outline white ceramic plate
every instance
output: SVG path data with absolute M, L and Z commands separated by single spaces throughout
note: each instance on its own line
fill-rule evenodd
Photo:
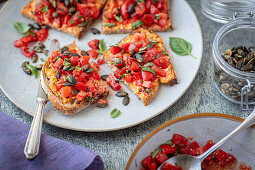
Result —
M 130 98 L 130 104 L 126 107 L 121 104 L 121 98 L 117 98 L 114 91 L 110 91 L 109 100 L 109 107 L 104 109 L 97 108 L 92 106 L 70 117 L 61 114 L 52 107 L 50 103 L 47 104 L 45 112 L 44 121 L 48 123 L 59 127 L 76 130 L 85 131 L 110 131 L 130 127 L 136 125 L 152 118 L 164 111 L 178 100 L 186 91 L 194 79 L 198 71 L 202 58 L 202 46 L 203 44 L 200 26 L 194 13 L 186 1 L 182 0 L 172 0 L 170 4 L 170 15 L 173 23 L 174 31 L 158 33 L 163 40 L 167 49 L 170 53 L 172 63 L 177 75 L 178 84 L 171 87 L 161 85 L 158 94 L 148 106 L 144 106 L 124 85 L 122 86 L 124 90 L 129 92 Z M 27 23 L 31 23 L 31 21 L 23 17 L 19 14 L 20 9 L 29 1 L 26 0 L 9 0 L 0 13 L 0 40 L 0 61 L 1 65 L 0 70 L 0 86 L 3 91 L 10 99 L 13 103 L 32 116 L 36 107 L 36 95 L 39 79 L 35 79 L 25 74 L 20 67 L 21 63 L 27 60 L 20 52 L 18 48 L 13 47 L 14 40 L 22 37 L 13 29 L 13 22 L 17 21 Z M 104 37 L 107 47 L 118 42 L 128 34 L 108 35 L 94 35 L 89 31 L 84 35 L 80 41 L 69 35 L 51 29 L 49 32 L 49 37 L 45 44 L 49 48 L 50 39 L 59 39 L 61 47 L 75 41 L 80 49 L 88 50 L 87 42 L 92 39 L 96 38 L 100 39 Z M 170 51 L 168 40 L 170 36 L 181 37 L 192 43 L 193 48 L 192 52 L 198 59 L 187 56 L 177 56 Z M 121 110 L 121 115 L 115 119 L 111 118 L 109 114 L 113 108 L 117 108 Z M 100 74 L 113 72 L 105 65 L 100 66 Z M 91 26 L 96 28 L 101 29 L 101 20 L 99 19 Z
M 141 161 L 160 145 L 170 139 L 174 133 L 180 134 L 186 137 L 192 136 L 193 140 L 197 141 L 199 145 L 203 145 L 210 139 L 216 142 L 223 138 L 235 128 L 239 125 L 242 119 L 232 116 L 222 114 L 212 113 L 200 113 L 186 116 L 172 120 L 160 126 L 155 129 L 142 140 L 135 149 L 130 158 L 126 166 L 126 170 L 139 170 L 142 168 Z M 255 167 L 255 160 L 254 162 L 255 154 L 255 127 L 246 130 L 235 136 L 225 143 L 221 148 L 227 152 L 234 155 L 238 162 L 244 162 L 248 166 Z M 232 151 L 227 150 L 230 147 L 232 147 Z

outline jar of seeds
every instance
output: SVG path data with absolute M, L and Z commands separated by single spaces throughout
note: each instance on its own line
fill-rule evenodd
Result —
M 220 29 L 217 33 L 214 39 L 212 47 L 212 53 L 214 61 L 214 78 L 216 86 L 220 93 L 227 99 L 235 103 L 241 104 L 242 109 L 245 110 L 253 109 L 255 102 L 255 20 L 252 14 L 250 17 L 244 18 L 235 19 L 222 27 Z

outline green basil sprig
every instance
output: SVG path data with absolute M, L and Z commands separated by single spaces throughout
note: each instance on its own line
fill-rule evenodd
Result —
M 142 71 L 148 71 L 154 74 L 155 75 L 156 75 L 155 71 L 151 68 L 147 67 L 142 67 Z
M 172 51 L 178 55 L 183 56 L 189 55 L 193 57 L 195 59 L 197 58 L 191 54 L 192 46 L 190 43 L 185 40 L 181 38 L 175 37 L 170 37 L 169 40 L 170 47 Z
M 23 34 L 27 32 L 27 31 L 31 28 L 26 25 L 26 24 L 18 22 L 14 22 L 14 27 L 17 32 Z
M 105 39 L 97 40 L 99 41 L 99 45 L 98 43 L 99 50 L 97 50 L 98 55 L 99 54 L 103 54 L 104 52 L 105 50 L 106 52 L 106 46 L 104 40 Z
M 139 27 L 144 24 L 141 20 L 138 20 L 132 23 L 132 28 L 133 30 Z
M 114 16 L 117 21 L 122 22 L 123 20 L 121 16 L 122 15 L 117 15 L 115 14 Z
M 162 150 L 159 148 L 157 149 L 151 153 L 151 157 L 153 158 L 157 157 L 155 156 Z
M 47 6 L 43 6 L 42 8 L 41 6 L 41 11 L 44 13 L 46 13 L 48 9 L 48 7 Z
M 112 110 L 110 114 L 111 117 L 114 118 L 118 117 L 120 114 L 120 110 L 119 110 L 115 108 L 115 109 Z
M 111 28 L 115 26 L 117 24 L 113 23 L 106 23 L 102 25 L 105 26 L 106 26 Z
M 27 64 L 26 66 L 28 70 L 30 70 L 32 73 L 33 74 L 35 75 L 35 80 L 38 76 L 37 72 L 37 68 L 31 65 Z

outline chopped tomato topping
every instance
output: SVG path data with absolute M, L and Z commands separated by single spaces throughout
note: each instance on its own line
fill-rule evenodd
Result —
M 87 92 L 81 91 L 76 95 L 76 99 L 77 101 L 81 101 L 89 94 Z
M 63 61 L 60 57 L 53 65 L 54 70 L 55 69 L 61 67 L 59 66 L 63 64 Z
M 120 84 L 116 82 L 112 75 L 113 74 L 109 74 L 109 75 L 106 80 L 106 82 L 113 90 L 117 90 L 116 91 L 121 89 L 121 88 Z
M 106 98 L 103 97 L 101 98 L 97 101 L 97 104 L 101 104 L 104 103 L 108 104 L 108 102 Z
M 88 62 L 90 58 L 90 56 L 81 56 L 79 59 L 79 61 L 81 65 L 82 66 L 88 64 Z
M 150 81 L 143 81 L 142 86 L 147 88 L 151 88 L 153 85 L 154 84 Z
M 97 62 L 98 65 L 102 65 L 104 62 L 104 60 L 100 59 L 98 59 Z
M 89 47 L 96 50 L 99 48 L 97 48 L 98 40 L 99 39 L 94 39 L 90 41 L 89 40 L 88 45 Z
M 145 4 L 141 2 L 138 2 L 135 8 L 136 13 L 140 16 L 142 16 L 145 12 Z
M 121 49 L 122 48 L 113 46 L 109 48 L 109 50 L 113 55 L 117 54 L 121 52 Z
M 48 29 L 44 28 L 45 29 L 41 29 L 35 33 L 37 38 L 38 38 L 38 41 L 43 41 L 47 38 L 48 34 Z
M 95 59 L 98 57 L 98 54 L 95 49 L 91 49 L 93 50 L 89 50 L 86 52 L 90 55 L 89 56 Z
M 71 64 L 71 65 L 76 66 L 77 66 L 79 61 L 79 57 L 77 56 L 72 56 L 69 60 Z
M 65 86 L 61 88 L 60 91 L 61 96 L 64 98 L 72 97 L 73 96 L 72 91 L 72 87 L 68 86 Z
M 147 71 L 142 71 L 142 75 L 143 81 L 147 81 L 153 78 L 154 76 L 155 75 L 151 72 Z

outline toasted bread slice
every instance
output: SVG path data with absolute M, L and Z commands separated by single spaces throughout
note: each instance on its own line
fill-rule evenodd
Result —
M 42 87 L 48 96 L 48 98 L 55 109 L 56 109 L 62 113 L 69 116 L 74 114 L 78 112 L 92 104 L 98 102 L 96 101 L 102 97 L 107 97 L 109 93 L 109 91 L 105 83 L 101 80 L 96 80 L 94 81 L 95 85 L 97 88 L 97 90 L 91 94 L 92 96 L 89 101 L 88 101 L 84 99 L 80 101 L 77 100 L 75 96 L 71 97 L 64 98 L 61 96 L 59 91 L 57 90 L 55 85 L 58 80 L 55 73 L 55 69 L 52 67 L 52 63 L 50 63 L 50 58 L 52 57 L 49 57 L 46 61 L 43 66 L 42 71 L 41 83 Z M 74 41 L 72 44 L 65 46 L 69 48 L 69 50 L 76 49 L 76 50 L 80 56 L 81 54 Z M 60 49 L 56 52 L 58 52 L 62 49 Z
M 50 27 L 55 29 L 72 35 L 80 39 L 83 33 L 87 31 L 90 26 L 92 25 L 95 20 L 96 19 L 90 18 L 86 21 L 86 25 L 84 26 L 72 26 L 68 27 L 67 24 L 63 24 L 62 27 L 58 28 L 57 24 L 54 22 L 50 23 L 46 20 L 48 19 L 43 18 L 42 23 L 42 24 L 50 26 Z M 36 4 L 36 0 L 32 0 L 20 11 L 22 15 L 35 21 L 36 23 L 36 17 L 34 14 Z M 101 10 L 103 7 L 106 1 L 107 0 L 97 0 L 96 6 Z
M 137 40 L 137 35 L 144 37 L 147 40 L 157 42 L 154 46 L 154 51 L 164 51 L 164 54 L 161 55 L 157 57 L 159 57 L 163 56 L 166 60 L 167 57 L 167 66 L 168 67 L 159 69 L 165 71 L 165 76 L 159 76 L 158 74 L 152 78 L 152 85 L 149 89 L 149 93 L 145 91 L 143 86 L 141 85 L 137 85 L 137 82 L 135 81 L 128 83 L 125 78 L 123 78 L 119 79 L 125 83 L 130 89 L 133 93 L 137 95 L 139 99 L 141 99 L 144 105 L 148 105 L 157 93 L 159 87 L 159 83 L 166 84 L 170 86 L 177 84 L 177 79 L 167 51 L 164 46 L 162 42 L 162 40 L 157 34 L 152 31 L 145 29 L 140 29 L 130 34 L 119 42 L 117 46 L 122 48 L 123 49 L 123 45 L 130 43 L 135 43 Z M 111 49 L 109 49 L 103 53 L 104 60 L 105 60 L 109 67 L 116 71 L 118 69 L 112 62 L 112 57 L 116 56 L 116 54 L 112 54 Z M 121 68 L 127 68 L 127 69 L 129 73 L 130 71 L 132 76 L 132 68 L 126 61 L 122 61 L 124 62 L 124 66 Z M 128 58 L 131 56 L 127 52 L 123 50 L 122 53 L 123 57 L 124 58 Z M 152 63 L 155 61 L 156 57 L 151 59 L 147 62 L 148 63 L 156 65 Z M 144 67 L 146 63 L 142 62 L 144 63 L 140 63 L 140 68 Z M 133 61 L 137 61 L 133 56 L 132 62 Z M 111 47 L 109 48 L 113 48 L 115 47 Z M 148 52 L 151 53 L 151 51 Z M 121 53 L 117 54 L 118 55 Z M 121 76 L 123 75 L 118 75 Z
M 117 0 L 108 0 L 103 10 L 102 19 L 102 33 L 105 34 L 113 34 L 126 33 L 130 33 L 133 31 L 132 26 L 132 22 L 136 20 L 133 19 L 133 17 L 130 17 L 128 22 L 126 23 L 119 21 L 115 21 L 115 26 L 111 27 L 105 26 L 104 24 L 108 23 L 108 18 L 106 17 L 108 13 L 112 13 L 111 12 L 116 10 L 116 8 L 122 9 L 119 8 L 122 2 L 124 3 L 127 1 Z M 142 25 L 143 28 L 154 31 L 159 32 L 172 30 L 173 29 L 171 21 L 167 13 L 167 18 L 166 23 L 164 27 L 162 27 L 157 24 L 153 23 L 152 25 L 148 26 Z M 164 7 L 166 8 L 165 11 L 168 12 L 168 0 L 164 0 Z M 117 2 L 118 6 L 117 8 L 115 4 L 114 6 L 114 2 L 116 4 Z M 142 15 L 139 20 L 141 19 Z M 146 2 L 146 0 L 145 0 L 145 4 Z M 144 13 L 147 14 L 147 12 Z

